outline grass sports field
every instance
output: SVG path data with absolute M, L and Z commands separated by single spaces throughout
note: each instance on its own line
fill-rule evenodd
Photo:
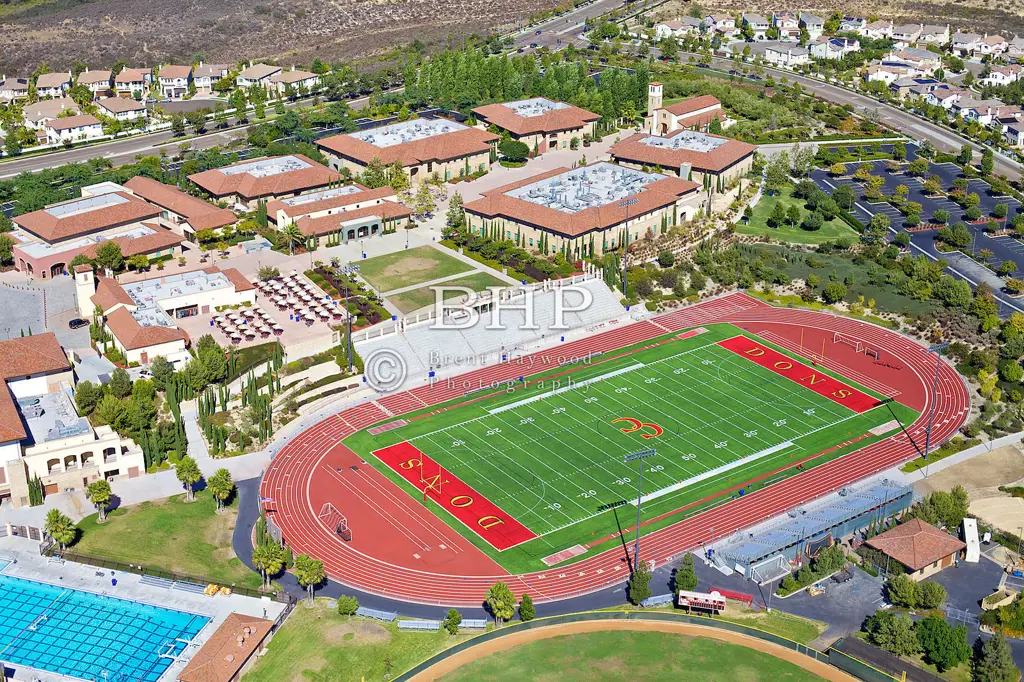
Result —
M 619 529 L 635 526 L 639 463 L 622 461 L 626 454 L 652 449 L 656 453 L 642 460 L 644 533 L 655 530 L 731 496 L 743 494 L 798 472 L 793 465 L 810 468 L 881 439 L 917 418 L 917 413 L 728 324 L 693 330 L 567 366 L 554 376 L 530 377 L 507 388 L 479 390 L 449 404 L 386 422 L 352 435 L 344 443 L 379 468 L 511 572 L 537 570 L 614 546 Z

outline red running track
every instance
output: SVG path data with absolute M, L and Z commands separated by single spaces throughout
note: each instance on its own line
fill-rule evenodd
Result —
M 424 509 L 408 503 L 412 498 L 370 467 L 336 467 L 345 452 L 350 463 L 359 459 L 338 444 L 350 434 L 394 414 L 440 403 L 465 394 L 467 387 L 511 380 L 525 373 L 523 365 L 513 362 L 483 368 L 459 377 L 459 382 L 425 386 L 348 409 L 307 428 L 279 452 L 267 469 L 261 485 L 261 496 L 274 499 L 274 518 L 294 552 L 305 552 L 322 560 L 331 578 L 365 592 L 416 603 L 478 607 L 492 583 L 504 579 L 517 594 L 530 593 L 537 602 L 554 601 L 592 592 L 623 582 L 628 574 L 621 548 L 610 550 L 562 568 L 511 576 Z M 934 409 L 933 445 L 953 436 L 966 419 L 970 398 L 964 382 L 947 362 L 940 363 L 938 392 L 931 392 L 936 360 L 922 346 L 889 330 L 847 318 L 817 312 L 770 307 L 740 292 L 690 306 L 647 321 L 629 324 L 533 356 L 532 372 L 557 366 L 558 356 L 608 352 L 673 331 L 713 322 L 730 322 L 772 341 L 795 348 L 799 342 L 809 355 L 824 347 L 827 357 L 823 363 L 876 390 L 899 389 L 899 400 L 922 414 L 906 431 L 644 536 L 644 556 L 660 564 L 686 550 L 733 533 L 912 458 L 923 441 L 929 411 Z M 433 535 L 432 562 L 414 561 L 392 550 L 378 529 L 408 525 L 391 517 L 395 509 L 405 516 L 414 515 Z M 346 544 L 316 517 L 325 498 L 344 512 L 347 505 L 369 504 L 386 518 L 377 520 L 378 527 L 362 529 L 350 519 L 354 542 Z M 836 331 L 882 351 L 878 363 L 842 344 L 830 343 Z M 367 477 L 368 484 L 357 490 L 340 486 L 333 476 L 344 469 Z M 441 559 L 439 549 L 447 546 L 446 537 L 460 542 L 459 556 Z

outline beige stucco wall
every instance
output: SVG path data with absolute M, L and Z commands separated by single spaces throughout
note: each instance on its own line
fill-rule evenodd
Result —
M 443 162 L 422 164 L 411 166 L 406 166 L 404 170 L 412 182 L 419 182 L 430 177 L 436 172 L 442 180 L 447 180 L 458 176 L 465 171 L 467 157 L 471 173 L 488 169 L 490 164 L 490 152 L 484 152 Z M 366 169 L 365 165 L 344 157 L 332 153 L 328 150 L 323 150 L 328 159 L 328 166 L 332 169 L 340 172 L 347 168 L 352 175 L 360 174 Z

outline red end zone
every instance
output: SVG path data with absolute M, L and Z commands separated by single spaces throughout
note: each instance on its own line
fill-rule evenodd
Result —
M 375 456 L 421 491 L 425 492 L 445 509 L 499 551 L 507 549 L 537 537 L 534 533 L 485 498 L 408 442 L 403 442 L 374 452 Z
M 847 385 L 816 369 L 807 366 L 785 355 L 743 336 L 738 336 L 718 342 L 718 345 L 778 374 L 805 386 L 818 394 L 859 413 L 865 412 L 881 404 L 879 400 Z

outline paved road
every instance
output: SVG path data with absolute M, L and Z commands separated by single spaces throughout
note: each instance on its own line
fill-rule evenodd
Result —
M 544 47 L 554 50 L 560 49 L 570 43 L 575 42 L 578 48 L 583 33 L 585 21 L 599 16 L 624 5 L 623 0 L 599 0 L 594 3 L 577 9 L 571 12 L 533 27 L 519 35 L 515 36 L 515 47 L 529 51 L 530 44 L 537 44 L 537 49 Z

